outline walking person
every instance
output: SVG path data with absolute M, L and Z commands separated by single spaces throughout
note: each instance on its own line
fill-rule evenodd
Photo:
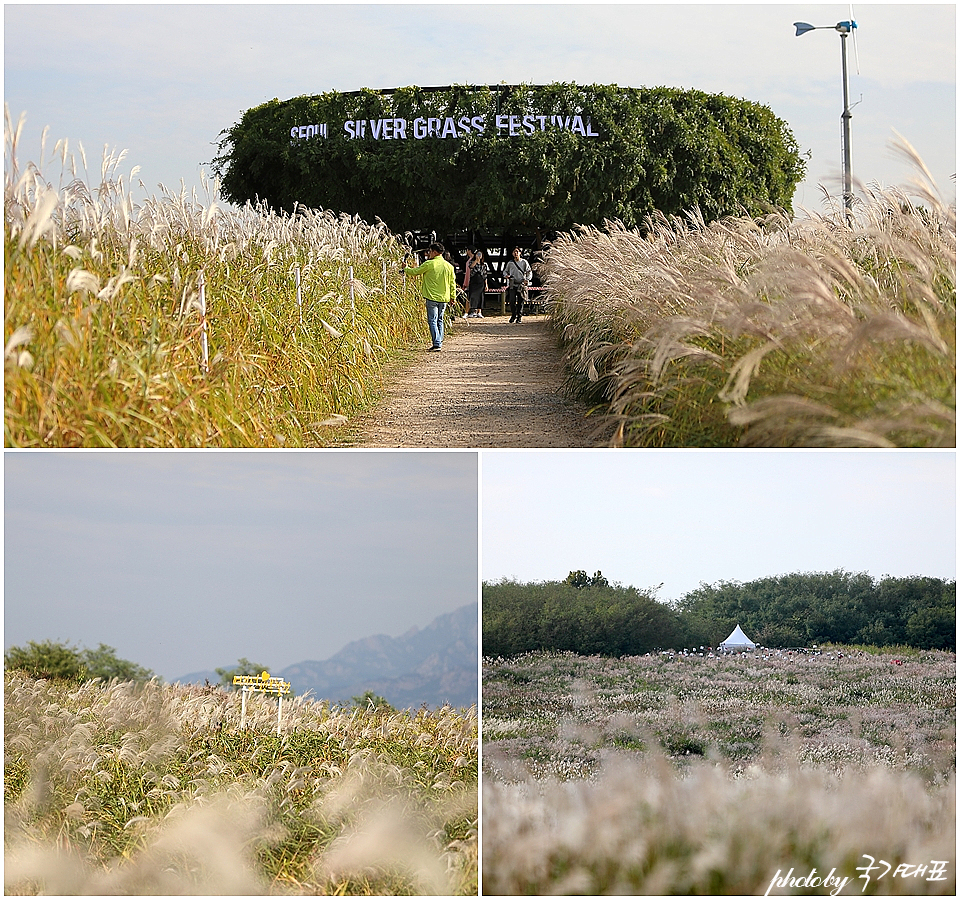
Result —
M 477 318 L 483 318 L 482 311 L 484 296 L 487 289 L 487 279 L 489 271 L 484 259 L 483 250 L 476 250 L 473 255 L 472 260 L 468 261 L 467 270 L 469 279 L 467 316 Z M 471 307 L 474 311 L 470 312 Z
M 510 323 L 520 323 L 524 306 L 528 296 L 528 288 L 532 278 L 532 269 L 530 265 L 520 254 L 520 250 L 517 246 L 512 252 L 512 258 L 505 267 L 504 273 L 508 280 L 507 297 L 510 303 L 511 311 Z
M 442 244 L 434 241 L 427 250 L 427 260 L 417 267 L 404 267 L 404 274 L 412 276 L 421 275 L 421 293 L 425 302 L 427 319 L 432 341 L 431 351 L 439 352 L 442 348 L 444 333 L 444 315 L 447 304 L 456 300 L 456 280 L 453 266 L 443 258 L 444 248 Z

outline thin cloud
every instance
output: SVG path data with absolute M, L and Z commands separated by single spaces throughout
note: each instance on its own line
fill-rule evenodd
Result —
M 5 458 L 5 637 L 8 646 L 48 638 L 114 646 L 124 656 L 169 677 L 229 663 L 242 655 L 279 666 L 329 656 L 351 641 L 377 632 L 396 635 L 477 599 L 477 454 L 473 452 L 133 452 L 75 453 L 6 453 Z

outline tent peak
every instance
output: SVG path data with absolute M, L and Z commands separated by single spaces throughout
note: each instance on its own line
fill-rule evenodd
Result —
M 752 650 L 756 649 L 756 644 L 746 636 L 738 623 L 726 640 L 720 643 L 719 649 L 724 650 L 733 651 Z

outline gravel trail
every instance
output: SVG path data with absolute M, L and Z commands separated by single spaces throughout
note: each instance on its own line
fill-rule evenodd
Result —
M 507 316 L 457 321 L 439 353 L 423 350 L 412 365 L 405 368 L 387 388 L 385 403 L 361 419 L 350 446 L 393 448 L 584 448 L 604 445 L 593 419 L 587 419 L 588 407 L 564 394 L 561 384 L 561 354 L 545 315 L 526 316 L 521 324 L 509 324 Z

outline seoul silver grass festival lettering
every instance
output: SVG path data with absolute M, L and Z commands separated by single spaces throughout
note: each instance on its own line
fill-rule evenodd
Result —
M 485 134 L 491 120 L 482 116 L 462 116 L 458 118 L 448 116 L 443 118 L 435 117 L 420 117 L 410 120 L 401 118 L 359 119 L 344 121 L 343 132 L 350 139 L 396 140 L 433 138 L 464 137 L 471 134 Z M 538 131 L 563 130 L 586 137 L 599 137 L 590 118 L 577 115 L 498 115 L 491 117 L 496 134 L 512 137 L 534 134 Z M 329 137 L 329 123 L 293 126 L 289 133 L 293 140 Z

